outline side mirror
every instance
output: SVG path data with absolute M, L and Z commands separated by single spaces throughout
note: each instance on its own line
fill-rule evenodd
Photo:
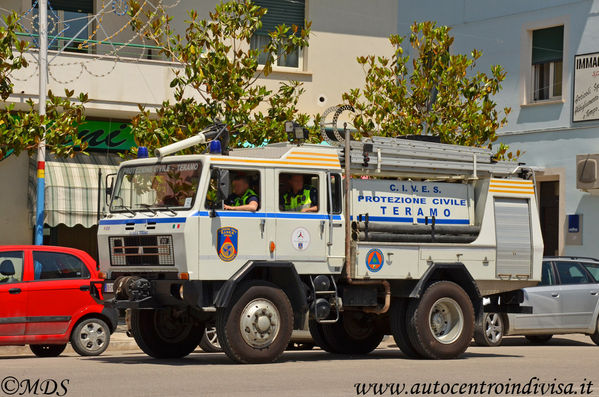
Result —
M 114 181 L 116 176 L 115 172 L 111 174 L 107 174 L 105 180 L 105 184 L 106 188 L 105 193 L 105 199 L 107 204 L 110 204 L 111 201 L 114 188 Z
M 229 170 L 222 169 L 218 168 L 214 168 L 211 172 L 211 180 L 215 182 L 216 186 L 216 200 L 212 201 L 212 206 L 210 214 L 211 217 L 216 217 L 216 208 L 223 208 L 217 204 L 222 203 L 226 198 L 229 194 Z

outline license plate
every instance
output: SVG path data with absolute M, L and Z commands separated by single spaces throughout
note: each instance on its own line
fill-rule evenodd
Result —
M 104 286 L 104 292 L 109 293 L 115 292 L 114 291 L 114 283 L 105 283 Z

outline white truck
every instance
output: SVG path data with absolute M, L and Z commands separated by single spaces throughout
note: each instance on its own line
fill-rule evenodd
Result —
M 530 307 L 522 307 L 522 288 L 537 284 L 541 277 L 542 242 L 532 170 L 513 162 L 493 162 L 489 150 L 385 137 L 345 143 L 345 147 L 293 143 L 219 152 L 224 129 L 209 131 L 157 150 L 155 157 L 123 161 L 111 192 L 111 209 L 99 223 L 99 264 L 105 276 L 104 300 L 127 312 L 127 324 L 139 347 L 150 356 L 160 358 L 184 357 L 197 347 L 206 323 L 215 321 L 219 341 L 227 356 L 239 363 L 274 362 L 286 349 L 293 329 L 301 328 L 308 315 L 309 329 L 315 343 L 328 352 L 366 355 L 378 346 L 384 335 L 392 334 L 402 352 L 412 358 L 449 359 L 461 355 L 471 342 L 476 317 L 485 312 L 530 312 Z M 212 154 L 169 155 L 201 143 L 208 143 Z M 255 211 L 238 209 L 253 201 L 259 203 Z M 482 297 L 488 297 L 490 303 L 483 308 Z

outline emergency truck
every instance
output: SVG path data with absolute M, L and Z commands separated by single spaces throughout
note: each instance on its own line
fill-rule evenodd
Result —
M 129 329 L 142 351 L 155 358 L 183 357 L 198 347 L 206 322 L 215 322 L 219 341 L 227 356 L 239 363 L 272 363 L 284 353 L 294 329 L 301 328 L 307 319 L 314 342 L 329 353 L 366 354 L 377 348 L 384 335 L 391 334 L 404 354 L 412 358 L 448 359 L 460 356 L 471 343 L 476 318 L 486 312 L 530 312 L 530 307 L 523 307 L 521 288 L 536 285 L 541 277 L 542 241 L 532 169 L 514 162 L 494 162 L 490 150 L 406 139 L 376 137 L 330 145 L 302 144 L 302 129 L 289 125 L 291 142 L 227 151 L 226 127 L 215 126 L 193 137 L 156 150 L 154 157 L 124 161 L 110 189 L 111 206 L 99 224 L 99 264 L 105 276 L 104 297 L 114 307 L 126 310 Z M 256 211 L 225 210 L 223 204 L 231 194 L 231 183 L 241 175 L 260 201 Z M 282 198 L 290 192 L 290 179 L 299 174 L 313 201 L 292 211 Z M 203 154 L 173 155 L 200 144 L 207 144 Z M 482 297 L 490 302 L 483 308 Z

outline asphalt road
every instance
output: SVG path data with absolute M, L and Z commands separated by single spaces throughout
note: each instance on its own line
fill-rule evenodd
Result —
M 54 381 L 57 385 L 56 392 L 49 395 L 88 396 L 281 396 L 356 396 L 364 383 L 366 395 L 393 395 L 391 387 L 383 391 L 387 383 L 397 387 L 401 395 L 410 395 L 417 391 L 435 393 L 435 381 L 437 395 L 456 393 L 467 395 L 565 395 L 561 391 L 571 391 L 577 395 L 599 395 L 599 346 L 594 345 L 587 336 L 556 337 L 544 346 L 533 346 L 520 337 L 506 338 L 503 346 L 496 348 L 471 347 L 461 359 L 444 361 L 409 360 L 393 344 L 392 339 L 384 341 L 379 348 L 367 356 L 351 357 L 329 354 L 319 350 L 286 352 L 278 363 L 265 365 L 235 365 L 222 353 L 206 353 L 196 352 L 184 359 L 169 361 L 152 359 L 137 350 L 123 351 L 111 348 L 101 357 L 81 358 L 71 351 L 58 358 L 35 359 L 31 354 L 11 355 L 0 355 L 1 396 L 22 393 L 28 381 L 31 386 L 37 380 L 51 391 Z M 31 390 L 20 395 L 34 395 Z M 20 389 L 15 391 L 16 382 L 20 383 Z M 552 389 L 542 390 L 542 384 Z M 44 395 L 39 388 L 36 395 Z M 489 383 L 502 383 L 489 387 Z

